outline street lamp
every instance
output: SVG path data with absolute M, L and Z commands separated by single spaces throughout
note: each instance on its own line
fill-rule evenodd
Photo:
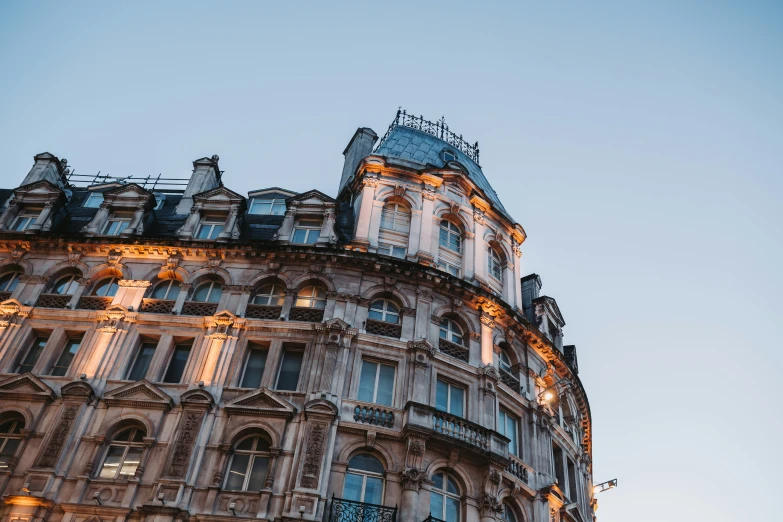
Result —
M 593 493 L 595 494 L 616 488 L 618 484 L 618 479 L 614 479 L 598 484 L 593 487 Z

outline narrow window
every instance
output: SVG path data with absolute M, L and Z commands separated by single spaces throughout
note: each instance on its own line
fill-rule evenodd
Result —
M 501 258 L 499 254 L 495 249 L 490 246 L 487 251 L 488 253 L 488 266 L 489 274 L 497 280 L 502 282 L 503 279 Z
M 303 359 L 304 351 L 300 348 L 294 348 L 284 347 L 283 357 L 280 366 L 276 387 L 277 390 L 281 390 L 296 391 L 298 384 Z
M 192 347 L 192 343 L 185 343 L 176 345 L 166 373 L 162 382 L 169 383 L 180 383 L 182 379 L 185 369 Z
M 460 345 L 464 345 L 464 336 L 462 328 L 453 320 L 447 317 L 441 319 L 439 331 L 440 338 Z
M 441 259 L 437 264 L 440 269 L 446 272 L 455 277 L 459 277 L 460 273 L 460 267 L 454 264 Z
M 268 352 L 267 349 L 259 347 L 256 345 L 252 345 L 248 351 L 245 362 L 240 386 L 244 388 L 256 388 L 260 387 Z
M 393 401 L 395 373 L 395 366 L 383 364 L 365 360 L 362 363 L 362 368 L 360 378 L 358 399 L 361 401 L 391 406 Z
M 455 153 L 447 150 L 443 152 L 443 157 L 445 162 L 449 162 L 457 160 L 456 159 Z
M 565 477 L 564 472 L 563 453 L 560 447 L 553 443 L 552 446 L 553 468 L 554 473 L 557 480 L 558 485 L 561 489 L 565 489 Z
M 11 292 L 15 289 L 19 282 L 19 276 L 23 274 L 18 271 L 12 271 L 4 274 L 0 277 L 0 292 Z
M 409 233 L 410 228 L 411 214 L 408 208 L 398 203 L 388 203 L 382 208 L 380 229 L 403 233 Z
M 577 500 L 577 482 L 576 484 L 577 477 L 575 465 L 571 459 L 567 459 L 568 474 L 569 484 L 568 491 L 569 489 L 569 498 L 572 502 Z
M 137 354 L 134 362 L 126 378 L 128 380 L 137 381 L 145 378 L 153 356 L 157 346 L 157 341 L 151 341 L 142 343 Z
M 503 506 L 503 510 L 500 516 L 501 520 L 508 522 L 517 522 L 517 519 L 512 509 L 508 504 L 504 503 Z
M 444 473 L 437 473 L 432 478 L 433 488 L 430 494 L 430 512 L 432 516 L 446 522 L 460 522 L 460 491 L 454 479 Z
M 14 413 L 3 416 L 5 417 L 0 423 L 0 471 L 5 471 L 9 468 L 10 462 L 14 457 L 23 437 L 20 431 L 25 428 L 25 423 L 23 418 L 18 414 Z
M 242 439 L 234 445 L 225 480 L 225 489 L 231 491 L 244 491 L 259 492 L 264 487 L 271 455 L 269 442 L 261 437 L 252 435 Z
M 44 336 L 38 336 L 35 340 L 17 369 L 17 373 L 31 372 L 41 355 L 48 340 L 48 337 Z
M 375 457 L 369 454 L 359 454 L 350 459 L 345 477 L 345 481 L 343 493 L 343 498 L 357 502 L 381 505 L 383 501 L 384 485 L 384 468 L 380 461 Z
M 130 224 L 132 217 L 132 213 L 113 213 L 110 217 L 104 229 L 104 235 L 111 236 L 119 236 Z
M 518 429 L 519 422 L 517 418 L 500 408 L 498 419 L 498 432 L 510 439 L 508 447 L 509 453 L 514 455 L 519 456 Z
M 225 218 L 218 216 L 206 216 L 202 221 L 196 236 L 198 239 L 213 240 L 217 238 L 219 234 L 223 231 L 223 227 L 225 222 Z
M 302 219 L 297 221 L 292 238 L 292 242 L 298 244 L 315 244 L 320 235 L 320 231 L 322 224 L 321 220 L 313 219 Z
M 145 431 L 139 428 L 129 428 L 118 433 L 114 438 L 109 446 L 98 474 L 99 478 L 111 479 L 122 478 L 126 479 L 134 476 L 139 466 L 144 449 L 143 439 L 146 435 Z
M 9 228 L 13 231 L 24 231 L 28 229 L 30 225 L 34 224 L 38 216 L 40 211 L 32 209 L 25 209 L 18 215 L 12 224 L 13 225 Z
M 440 246 L 457 253 L 461 253 L 461 231 L 459 227 L 450 221 L 444 219 L 441 221 L 440 228 L 439 242 Z
M 67 341 L 60 356 L 50 371 L 50 375 L 55 376 L 65 376 L 74 358 L 80 347 L 82 341 L 82 337 L 73 337 Z
M 86 208 L 99 208 L 103 200 L 103 193 L 99 192 L 91 192 L 85 200 L 82 206 Z
M 438 378 L 436 386 L 436 409 L 458 416 L 464 417 L 465 398 L 465 389 L 458 387 Z
M 163 300 L 176 300 L 181 288 L 181 282 L 174 279 L 167 280 L 164 280 L 158 283 L 153 290 L 151 298 Z

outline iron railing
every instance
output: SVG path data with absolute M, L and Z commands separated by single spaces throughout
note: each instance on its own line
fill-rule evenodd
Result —
M 217 310 L 218 303 L 211 303 L 187 301 L 183 305 L 181 315 L 210 316 L 214 315 Z
M 484 450 L 490 450 L 490 438 L 491 430 L 457 416 L 442 411 L 434 410 L 432 414 L 433 431 L 449 438 L 455 439 Z
M 323 321 L 324 310 L 322 309 L 295 307 L 290 310 L 289 319 L 293 321 L 313 322 L 317 322 L 319 323 Z
M 439 343 L 438 347 L 440 352 L 465 362 L 469 362 L 469 349 L 466 347 L 439 337 Z
M 189 181 L 189 178 L 163 178 L 162 174 L 154 175 L 149 175 L 145 177 L 139 176 L 114 176 L 107 174 L 101 174 L 100 170 L 97 174 L 80 174 L 74 171 L 67 173 L 67 183 L 71 186 L 88 186 L 107 183 L 122 183 L 120 184 L 134 183 L 139 185 L 146 190 L 167 193 L 183 193 Z
M 71 295 L 49 294 L 41 294 L 38 299 L 35 306 L 45 308 L 67 308 L 72 297 Z
M 499 370 L 501 382 L 512 388 L 515 392 L 520 393 L 520 380 L 509 372 L 501 368 Z
M 378 320 L 368 319 L 366 323 L 366 333 L 396 338 L 401 338 L 401 325 Z
M 479 143 L 471 144 L 463 139 L 462 135 L 458 135 L 450 131 L 446 123 L 444 117 L 435 122 L 427 121 L 421 116 L 416 116 L 408 113 L 404 110 L 398 110 L 395 118 L 382 138 L 378 143 L 374 150 L 379 149 L 387 139 L 395 127 L 400 126 L 406 127 L 427 133 L 440 139 L 458 149 L 479 165 Z
M 245 316 L 246 318 L 255 319 L 259 319 L 276 320 L 280 318 L 282 307 L 278 306 L 269 306 L 252 304 L 248 304 L 246 309 Z
M 171 314 L 175 305 L 176 301 L 174 300 L 146 299 L 143 299 L 139 312 L 152 313 Z
M 366 423 L 379 426 L 392 428 L 394 425 L 394 413 L 390 411 L 381 409 L 376 407 L 361 406 L 357 405 L 354 410 L 354 421 L 361 423 Z
M 396 522 L 397 507 L 389 507 L 381 505 L 360 502 L 334 497 L 334 494 L 331 499 L 328 522 Z
M 82 310 L 106 310 L 111 304 L 113 300 L 113 297 L 89 296 L 82 296 L 78 302 L 76 308 Z

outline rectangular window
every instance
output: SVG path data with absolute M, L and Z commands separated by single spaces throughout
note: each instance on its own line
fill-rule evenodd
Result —
M 21 363 L 17 369 L 17 373 L 31 372 L 41 355 L 48 340 L 48 337 L 44 336 L 38 336 L 35 340 Z
M 281 216 L 285 214 L 286 207 L 285 202 L 285 196 L 281 194 L 265 194 L 265 195 L 252 198 L 249 211 L 250 214 L 263 215 L 276 215 Z
M 394 366 L 363 360 L 360 378 L 358 398 L 361 401 L 374 403 L 388 406 L 392 406 L 394 388 L 395 368 Z
M 465 389 L 458 387 L 438 378 L 436 386 L 436 409 L 461 417 L 464 417 L 465 397 Z
M 225 222 L 225 218 L 214 216 L 207 216 L 202 221 L 196 237 L 198 239 L 213 240 L 217 238 L 219 234 L 223 231 L 223 227 Z
M 268 351 L 258 347 L 251 347 L 248 351 L 245 362 L 240 387 L 247 388 L 259 388 L 265 367 Z
M 458 278 L 460 273 L 460 268 L 455 265 L 442 260 L 439 260 L 437 264 L 440 269 Z
M 157 341 L 151 341 L 142 343 L 132 367 L 126 378 L 128 380 L 136 381 L 144 379 L 157 346 Z
M 519 423 L 518 418 L 501 409 L 499 415 L 497 424 L 499 433 L 510 439 L 509 446 L 508 444 L 509 453 L 514 455 L 519 456 L 518 427 Z
M 315 244 L 320 234 L 322 223 L 320 220 L 309 220 L 304 219 L 297 221 L 295 226 L 292 238 L 292 243 L 303 244 Z
M 404 259 L 406 254 L 406 248 L 402 247 L 384 244 L 380 242 L 378 249 L 378 254 L 385 255 L 399 258 Z
M 104 230 L 104 235 L 113 236 L 119 236 L 129 225 L 133 215 L 126 213 L 116 213 L 111 215 Z
M 283 390 L 296 391 L 298 384 L 304 354 L 303 350 L 299 348 L 295 349 L 284 347 L 283 357 L 280 366 L 276 387 L 277 390 Z
M 103 193 L 99 192 L 91 192 L 85 200 L 82 206 L 86 208 L 99 208 L 103 200 Z
M 65 376 L 70 366 L 70 365 L 79 349 L 83 338 L 69 338 L 60 356 L 50 371 L 50 375 L 55 376 Z
M 31 225 L 35 222 L 40 212 L 32 209 L 26 209 L 19 214 L 14 221 L 10 229 L 14 231 L 25 231 Z
M 191 343 L 177 344 L 164 377 L 163 382 L 168 383 L 180 383 L 182 379 L 185 369 L 192 347 Z
M 567 459 L 568 474 L 569 484 L 568 491 L 569 489 L 569 498 L 572 502 L 577 500 L 577 484 L 576 482 L 577 478 L 575 464 L 571 459 Z
M 560 447 L 553 443 L 552 446 L 553 468 L 554 474 L 560 488 L 565 490 L 565 479 L 564 472 L 563 453 Z

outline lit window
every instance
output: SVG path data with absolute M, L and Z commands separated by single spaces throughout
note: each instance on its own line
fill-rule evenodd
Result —
M 439 243 L 441 247 L 445 248 L 457 253 L 461 253 L 461 231 L 459 227 L 450 221 L 444 219 L 441 221 L 440 228 Z
M 234 446 L 226 475 L 224 489 L 231 491 L 245 491 L 258 492 L 263 489 L 268 471 L 271 454 L 269 441 L 257 435 L 251 435 L 240 440 Z
M 39 211 L 29 210 L 25 209 L 16 218 L 12 224 L 10 230 L 19 232 L 24 231 L 28 229 L 30 225 L 34 224 L 39 214 Z
M 402 259 L 404 259 L 406 255 L 406 249 L 407 248 L 380 243 L 378 249 L 378 254 L 390 256 Z
M 240 386 L 244 388 L 259 388 L 264 370 L 268 352 L 266 349 L 251 347 L 248 351 L 244 367 Z
M 38 336 L 34 341 L 24 358 L 17 368 L 17 373 L 21 374 L 27 372 L 31 372 L 36 364 L 49 338 L 45 336 Z
M 381 223 L 380 228 L 383 230 L 387 230 L 404 233 L 408 233 L 410 229 L 411 214 L 409 208 L 397 203 L 386 203 L 383 208 L 381 216 Z
M 193 295 L 192 300 L 196 302 L 206 302 L 215 303 L 219 302 L 222 292 L 222 284 L 216 281 L 208 281 L 199 285 Z
M 25 423 L 20 414 L 15 414 L 5 415 L 2 421 L 0 421 L 0 471 L 4 471 L 8 469 L 11 461 L 14 457 L 17 450 L 23 438 L 21 430 L 25 428 Z
M 92 291 L 91 295 L 95 296 L 106 297 L 113 297 L 116 293 L 119 287 L 118 282 L 120 278 L 114 277 L 110 277 L 99 281 L 95 286 Z
M 394 389 L 395 367 L 391 365 L 382 364 L 370 361 L 364 360 L 362 364 L 359 387 L 358 400 L 388 406 L 392 405 Z
M 103 193 L 99 192 L 91 192 L 85 200 L 82 206 L 86 208 L 99 208 L 104 199 L 103 197 Z
M 65 376 L 74 358 L 80 347 L 82 340 L 81 338 L 70 338 L 63 349 L 60 356 L 50 371 L 50 375 L 55 376 Z
M 501 258 L 497 251 L 490 246 L 487 251 L 488 253 L 488 264 L 489 274 L 501 282 L 503 278 L 502 269 L 503 271 L 502 265 Z
M 138 351 L 134 363 L 126 378 L 127 380 L 138 381 L 144 379 L 157 346 L 157 341 L 143 342 Z
M 72 295 L 78 287 L 79 283 L 80 275 L 74 274 L 64 276 L 57 280 L 52 289 L 52 293 L 60 295 Z
M 302 349 L 298 348 L 294 349 L 284 348 L 284 350 L 277 381 L 275 389 L 293 391 L 297 389 L 304 353 Z
M 285 296 L 285 288 L 280 284 L 267 284 L 262 286 L 256 294 L 253 300 L 253 304 L 267 306 L 282 306 Z
M 297 297 L 294 306 L 301 308 L 306 308 L 325 309 L 326 303 L 326 292 L 324 288 L 319 286 L 308 286 L 303 288 L 297 293 Z
M 460 345 L 464 345 L 464 334 L 462 328 L 452 319 L 447 317 L 441 318 L 439 333 L 440 338 Z
M 112 479 L 122 478 L 126 479 L 134 476 L 139 466 L 144 450 L 143 440 L 147 433 L 142 429 L 133 427 L 122 431 L 116 435 L 109 446 L 105 457 L 98 473 L 99 478 Z
M 294 230 L 292 240 L 293 243 L 300 244 L 315 244 L 319 237 L 322 224 L 321 220 L 305 219 L 297 221 Z
M 185 369 L 192 347 L 192 343 L 187 343 L 176 345 L 169 364 L 163 382 L 168 383 L 180 383 L 182 379 Z
M 213 240 L 217 238 L 219 234 L 223 231 L 223 227 L 225 222 L 225 218 L 214 216 L 206 216 L 201 222 L 197 235 L 197 239 Z
M 432 478 L 433 488 L 430 494 L 430 512 L 432 516 L 446 522 L 460 522 L 460 492 L 455 480 L 445 473 L 437 473 Z
M 0 277 L 0 292 L 11 292 L 15 289 L 19 282 L 19 276 L 23 274 L 18 271 L 12 271 L 4 274 Z
M 350 459 L 345 477 L 345 483 L 342 497 L 348 500 L 371 504 L 381 505 L 383 501 L 384 485 L 384 468 L 380 461 L 375 457 L 369 454 L 359 454 Z M 366 516 L 365 520 L 371 517 Z
M 519 422 L 517 418 L 500 408 L 497 424 L 498 424 L 498 432 L 509 439 L 508 449 L 509 453 L 518 456 L 518 426 Z
M 438 378 L 436 386 L 436 409 L 458 416 L 464 417 L 465 389 L 458 387 Z
M 278 193 L 272 193 L 253 197 L 250 204 L 249 213 L 259 215 L 284 215 L 286 210 L 285 199 L 288 197 Z
M 459 277 L 460 273 L 460 269 L 457 265 L 453 264 L 441 259 L 437 264 L 440 269 L 452 275 L 452 276 Z
M 165 300 L 176 300 L 181 289 L 181 281 L 174 279 L 168 279 L 160 282 L 154 287 L 151 298 Z
M 395 303 L 387 299 L 379 299 L 372 302 L 369 309 L 369 319 L 387 322 L 395 324 L 399 324 L 399 317 L 400 309 Z

